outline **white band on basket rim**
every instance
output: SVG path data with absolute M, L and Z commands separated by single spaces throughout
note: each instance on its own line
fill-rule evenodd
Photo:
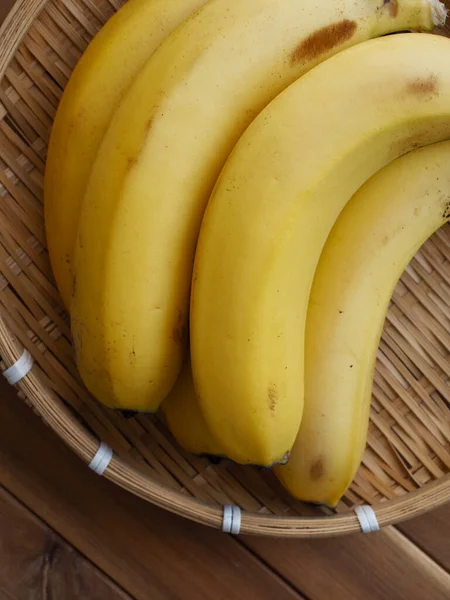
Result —
M 14 385 L 23 379 L 31 370 L 33 366 L 34 361 L 30 353 L 25 349 L 22 356 L 10 367 L 3 372 L 4 377 L 5 377 L 9 384 Z
M 380 527 L 375 513 L 372 507 L 368 505 L 362 505 L 356 507 L 354 511 L 358 519 L 363 533 L 369 533 L 379 531 Z
M 226 533 L 230 533 L 237 536 L 240 532 L 241 526 L 241 510 L 239 506 L 233 505 L 225 505 L 223 515 L 223 523 L 222 530 Z
M 113 457 L 113 450 L 106 444 L 102 442 L 99 447 L 95 455 L 89 464 L 89 468 L 99 475 L 102 476 L 106 470 L 111 461 Z

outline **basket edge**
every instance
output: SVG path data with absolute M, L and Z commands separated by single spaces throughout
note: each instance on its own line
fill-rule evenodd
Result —
M 151 479 L 147 474 L 114 455 L 104 474 L 107 479 L 139 497 L 173 513 L 198 523 L 218 529 L 222 529 L 223 519 L 223 509 L 186 496 L 180 492 L 166 488 Z M 93 437 L 69 411 L 58 398 L 45 388 L 40 379 L 39 369 L 37 364 L 15 387 L 23 393 L 33 408 L 43 420 L 85 463 L 89 464 L 96 454 L 101 441 Z M 321 517 L 286 517 L 275 515 L 264 515 L 244 511 L 242 515 L 241 534 L 296 538 L 327 537 L 360 532 L 361 527 L 355 512 Z M 380 527 L 396 524 L 414 517 L 420 516 L 450 500 L 450 474 L 443 478 L 427 485 L 417 491 L 382 504 L 376 507 L 376 515 Z M 22 349 L 0 316 L 0 353 L 7 368 L 14 364 L 22 354 Z

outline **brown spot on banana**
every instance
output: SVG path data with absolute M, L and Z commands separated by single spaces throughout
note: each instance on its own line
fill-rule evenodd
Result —
M 179 311 L 176 324 L 172 331 L 172 336 L 171 334 L 172 339 L 176 344 L 181 346 L 185 344 L 188 336 L 187 328 L 187 324 L 184 317 L 182 312 Z
M 129 157 L 127 160 L 126 170 L 129 171 L 137 164 L 137 158 L 135 157 Z
M 276 408 L 278 401 L 278 392 L 277 387 L 275 384 L 271 384 L 268 389 L 268 404 L 270 411 L 274 412 Z
M 450 219 L 450 200 L 449 200 L 446 205 L 444 210 L 443 217 L 445 219 Z
M 324 461 L 323 457 L 319 457 L 311 466 L 310 471 L 310 477 L 312 481 L 317 481 L 323 478 L 325 470 L 324 465 Z
M 428 131 L 420 135 L 407 135 L 406 137 L 396 140 L 391 147 L 391 150 L 395 155 L 400 156 L 425 145 L 428 145 L 428 138 L 429 140 Z
M 310 60 L 318 57 L 328 52 L 337 46 L 352 38 L 357 28 L 357 22 L 346 19 L 342 21 L 322 28 L 313 33 L 305 39 L 301 41 L 292 53 L 290 61 L 293 66 L 303 60 Z
M 435 74 L 430 74 L 430 76 L 426 78 L 419 78 L 415 80 L 408 82 L 407 87 L 408 93 L 422 97 L 426 100 L 429 100 L 433 97 L 439 94 L 439 83 L 437 78 Z
M 387 8 L 390 12 L 390 15 L 394 18 L 396 18 L 398 14 L 399 10 L 398 1 L 396 0 L 384 0 L 384 4 L 383 6 Z

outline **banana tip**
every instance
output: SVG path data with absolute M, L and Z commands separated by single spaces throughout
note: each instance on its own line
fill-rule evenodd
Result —
M 271 467 L 280 466 L 287 464 L 290 458 L 290 451 L 289 451 L 287 452 L 286 452 L 282 459 L 276 462 Z
M 253 466 L 257 468 L 261 471 L 269 471 L 273 469 L 274 467 L 281 466 L 285 465 L 289 460 L 290 456 L 290 451 L 289 451 L 285 453 L 285 454 L 280 460 L 276 460 L 270 464 L 263 465 L 261 464 L 253 464 Z

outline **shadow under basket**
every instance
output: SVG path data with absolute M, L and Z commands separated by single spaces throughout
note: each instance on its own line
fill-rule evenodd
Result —
M 420 250 L 406 270 L 395 291 L 386 320 L 375 373 L 368 445 L 361 466 L 352 486 L 335 511 L 306 505 L 291 498 L 270 472 L 189 455 L 179 447 L 157 415 L 130 415 L 106 409 L 92 398 L 81 383 L 74 363 L 68 319 L 53 280 L 46 247 L 43 214 L 43 179 L 46 151 L 53 118 L 63 89 L 79 57 L 95 33 L 120 6 L 123 0 L 18 0 L 0 32 L 0 354 L 4 371 L 22 357 L 35 359 L 32 370 L 16 384 L 21 396 L 62 439 L 88 464 L 100 473 L 107 464 L 103 476 L 142 498 L 179 515 L 218 529 L 229 527 L 235 512 L 226 505 L 241 507 L 241 533 L 288 537 L 329 536 L 365 530 L 357 506 L 371 505 L 380 527 L 417 516 L 450 499 L 450 224 L 440 229 Z M 101 442 L 114 450 L 112 460 L 99 458 L 98 452 Z M 8 372 L 11 384 L 15 382 L 14 373 Z M 239 531 L 235 519 L 233 533 Z

